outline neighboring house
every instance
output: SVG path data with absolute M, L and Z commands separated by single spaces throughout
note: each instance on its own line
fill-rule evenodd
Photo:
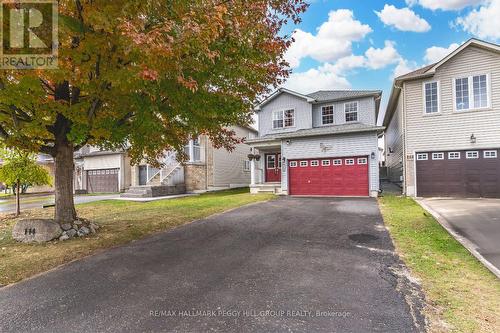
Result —
M 281 87 L 257 107 L 259 119 L 259 137 L 247 142 L 254 149 L 251 157 L 252 180 L 251 189 L 252 193 L 271 192 L 279 194 L 302 195 L 369 196 L 377 196 L 379 189 L 378 136 L 384 129 L 376 125 L 382 91 L 320 91 L 305 95 Z
M 77 192 L 122 192 L 129 189 L 127 196 L 151 196 L 151 186 L 156 188 L 162 193 L 166 193 L 160 187 L 165 186 L 176 187 L 173 191 L 190 192 L 249 186 L 250 180 L 250 170 L 247 156 L 250 152 L 250 147 L 244 143 L 238 144 L 233 151 L 229 152 L 225 149 L 215 149 L 208 137 L 204 134 L 199 137 L 189 141 L 185 148 L 188 159 L 184 164 L 179 162 L 174 152 L 166 152 L 165 157 L 162 161 L 163 167 L 159 169 L 152 167 L 144 161 L 136 165 L 131 165 L 130 160 L 125 151 L 112 152 L 108 151 L 100 151 L 95 148 L 87 147 L 75 155 L 75 188 Z M 257 131 L 249 127 L 233 126 L 228 129 L 234 130 L 238 138 L 248 139 L 256 136 Z
M 165 157 L 163 169 L 156 169 L 143 162 L 136 166 L 132 167 L 132 186 L 151 186 L 163 184 L 174 185 L 184 183 L 188 192 L 212 190 L 248 186 L 250 182 L 250 170 L 247 156 L 250 152 L 250 147 L 244 143 L 237 144 L 234 150 L 230 152 L 225 149 L 216 149 L 206 135 L 200 135 L 199 137 L 189 141 L 185 148 L 188 159 L 184 164 L 178 162 L 174 153 L 169 154 Z M 227 129 L 235 131 L 237 137 L 247 140 L 256 136 L 258 132 L 251 127 L 232 126 Z
M 100 193 L 123 192 L 131 186 L 131 170 L 130 159 L 124 150 L 112 151 L 101 151 L 98 147 L 86 146 L 75 153 L 74 189 L 76 193 Z
M 386 162 L 390 179 L 402 183 L 404 193 L 409 196 L 500 197 L 500 160 L 499 156 L 500 144 L 500 46 L 475 39 L 471 39 L 440 61 L 395 79 L 383 124 L 386 128 Z

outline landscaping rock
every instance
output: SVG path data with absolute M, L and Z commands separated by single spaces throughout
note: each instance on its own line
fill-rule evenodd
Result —
M 82 237 L 88 235 L 90 233 L 90 229 L 84 226 L 82 227 L 78 230 L 78 233 L 77 233 L 79 237 Z
M 45 242 L 53 240 L 58 238 L 62 234 L 62 230 L 59 224 L 52 220 L 38 219 L 24 219 L 26 220 L 21 220 L 16 223 L 12 231 L 12 236 L 15 240 L 28 243 L 33 242 Z
M 95 223 L 90 223 L 91 228 L 92 227 L 96 230 L 98 230 L 100 228 L 99 225 L 98 225 Z
M 66 231 L 72 228 L 72 225 L 69 223 L 64 223 L 66 224 L 62 224 L 61 227 L 64 231 Z
M 83 222 L 79 220 L 75 220 L 74 223 L 75 225 L 79 225 L 78 226 L 83 224 Z
M 63 235 L 59 237 L 59 241 L 64 241 L 70 239 L 70 238 L 67 234 L 63 234 Z
M 71 238 L 72 238 L 76 236 L 77 235 L 77 231 L 75 229 L 71 229 L 67 231 L 66 233 L 70 239 Z

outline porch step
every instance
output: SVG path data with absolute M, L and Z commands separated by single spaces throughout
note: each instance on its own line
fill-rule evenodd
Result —
M 264 183 L 266 184 L 262 184 L 250 185 L 250 187 L 251 193 L 255 194 L 260 193 L 266 193 L 281 194 L 281 183 Z

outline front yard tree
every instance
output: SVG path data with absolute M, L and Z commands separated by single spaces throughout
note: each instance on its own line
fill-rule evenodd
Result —
M 14 189 L 16 197 L 16 215 L 20 215 L 20 203 L 21 187 L 49 185 L 53 182 L 52 181 L 48 171 L 43 167 L 37 163 L 35 154 L 15 149 L 11 150 L 3 149 L 0 152 L 0 156 L 2 159 L 2 164 L 0 167 L 0 181 L 10 186 Z
M 59 223 L 74 220 L 76 216 L 73 199 L 73 152 L 86 144 L 95 145 L 109 150 L 129 144 L 133 163 L 145 157 L 152 163 L 166 149 L 174 149 L 180 152 L 189 136 L 206 133 L 218 147 L 232 148 L 237 141 L 232 132 L 223 129 L 230 124 L 250 122 L 252 102 L 270 87 L 280 84 L 289 73 L 283 56 L 291 41 L 290 37 L 282 34 L 281 27 L 291 21 L 298 23 L 300 14 L 308 7 L 302 0 L 142 0 L 59 0 L 59 68 L 55 70 L 26 70 L 2 71 L 0 81 L 0 138 L 9 146 L 50 154 L 55 160 L 55 185 L 56 205 L 55 218 Z

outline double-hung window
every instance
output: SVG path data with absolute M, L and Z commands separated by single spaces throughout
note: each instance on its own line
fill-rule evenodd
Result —
M 483 74 L 481 75 L 477 75 L 454 79 L 454 91 L 455 89 L 454 100 L 455 110 L 459 111 L 466 110 L 486 108 L 490 106 L 490 99 L 488 85 L 489 79 L 487 74 Z
M 292 108 L 287 110 L 282 110 L 273 112 L 273 127 L 274 129 L 292 127 L 295 125 L 294 119 L 295 121 L 295 112 Z
M 334 109 L 333 105 L 329 105 L 331 106 L 323 106 L 322 109 L 322 123 L 323 125 L 332 124 L 334 123 Z
M 358 121 L 358 102 L 350 102 L 344 104 L 345 116 L 346 122 L 353 122 Z
M 428 114 L 433 114 L 439 112 L 439 84 L 436 80 L 435 82 L 428 82 L 424 83 L 424 103 L 425 113 Z

